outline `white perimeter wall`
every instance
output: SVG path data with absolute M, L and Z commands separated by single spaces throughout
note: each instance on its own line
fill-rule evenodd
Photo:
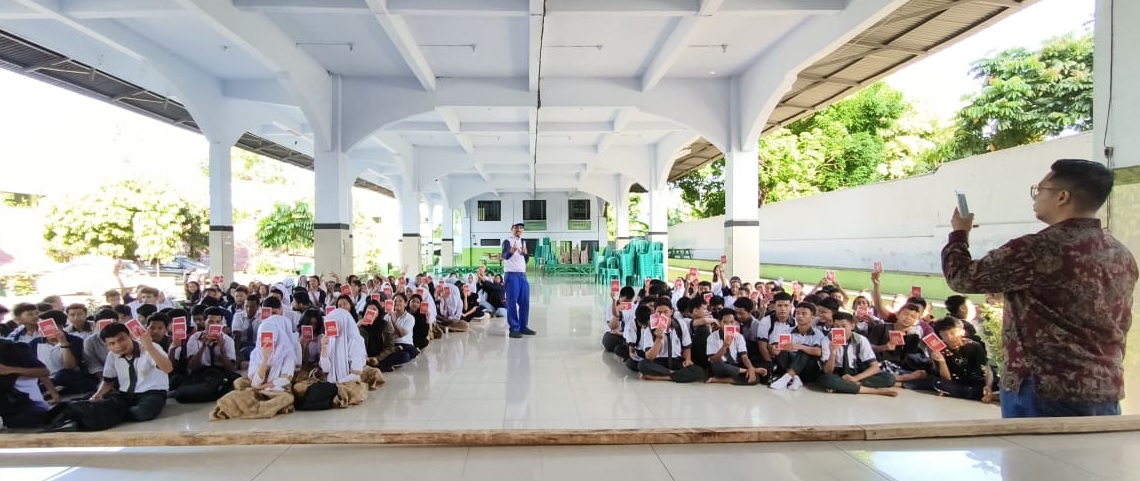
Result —
M 549 237 L 553 241 L 574 241 L 576 246 L 583 240 L 600 241 L 601 246 L 605 244 L 607 235 L 605 220 L 603 214 L 604 201 L 593 195 L 584 193 L 554 192 L 539 192 L 536 197 L 529 194 L 503 194 L 499 196 L 486 194 L 474 197 L 465 203 L 465 212 L 471 216 L 462 218 L 460 231 L 467 233 L 464 239 L 457 235 L 456 242 L 465 247 L 479 247 L 480 239 L 488 238 L 497 239 L 499 243 L 510 234 L 510 225 L 522 221 L 523 209 L 523 200 L 546 200 L 547 231 L 527 230 L 523 237 L 538 239 Z M 587 231 L 579 230 L 572 231 L 568 229 L 569 199 L 586 199 L 591 201 L 591 214 L 592 229 Z M 481 222 L 477 220 L 477 203 L 481 200 L 501 201 L 501 220 L 497 222 Z
M 1045 226 L 1034 218 L 1028 189 L 1047 173 L 1052 162 L 1060 158 L 1089 158 L 1092 153 L 1092 134 L 1083 134 L 946 163 L 934 174 L 865 186 L 767 205 L 759 209 L 761 263 L 846 268 L 870 268 L 874 260 L 882 260 L 888 270 L 919 273 L 941 273 L 940 253 L 949 232 L 949 219 L 956 204 L 955 189 L 965 190 L 978 227 L 971 234 L 971 252 L 979 256 L 1015 237 L 1040 230 Z M 669 228 L 670 248 L 691 248 L 697 259 L 718 259 L 723 250 L 724 240 L 723 216 L 675 225 Z

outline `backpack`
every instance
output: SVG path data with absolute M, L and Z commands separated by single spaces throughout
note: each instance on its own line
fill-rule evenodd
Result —
M 99 401 L 84 400 L 74 400 L 58 406 L 49 413 L 49 419 L 52 419 L 51 426 L 59 426 L 69 422 L 76 422 L 80 431 L 101 431 L 109 429 L 122 423 L 126 417 L 127 407 L 126 400 L 116 395 L 111 395 Z
M 216 401 L 231 390 L 233 381 L 238 377 L 235 373 L 227 373 L 216 367 L 207 367 L 192 373 L 186 377 L 176 392 L 175 400 L 182 404 L 209 402 Z
M 325 381 L 317 381 L 310 385 L 303 396 L 296 399 L 295 406 L 298 411 L 311 411 L 328 410 L 333 408 L 333 402 L 339 393 L 337 385 L 333 383 Z

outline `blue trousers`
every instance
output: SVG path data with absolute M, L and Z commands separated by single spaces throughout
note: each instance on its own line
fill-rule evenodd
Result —
M 1003 389 L 1001 393 L 1001 408 L 1003 418 L 1042 417 L 1089 416 L 1120 415 L 1121 411 L 1119 402 L 1104 403 L 1090 403 L 1057 401 L 1042 398 L 1037 395 L 1035 382 L 1033 378 L 1028 378 L 1023 381 L 1018 392 Z
M 529 318 L 529 305 L 530 287 L 525 273 L 513 272 L 507 272 L 504 279 L 505 283 L 505 295 L 507 303 L 507 318 L 511 331 L 520 331 L 528 328 Z

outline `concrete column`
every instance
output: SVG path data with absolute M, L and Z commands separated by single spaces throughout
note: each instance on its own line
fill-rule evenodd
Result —
M 447 206 L 445 204 L 442 208 L 442 225 L 441 254 L 440 265 L 443 267 L 451 267 L 455 265 L 454 238 L 454 211 Z
M 668 277 L 668 251 L 669 247 L 668 238 L 668 209 L 669 193 L 667 188 L 663 188 L 651 189 L 649 193 L 649 229 L 648 236 L 650 242 L 662 242 L 664 270 L 666 277 Z
M 317 151 L 315 158 L 315 204 L 314 249 L 315 273 L 319 275 L 335 274 L 342 280 L 352 273 L 353 259 L 351 226 L 352 220 L 352 183 L 347 155 L 334 151 Z
M 210 142 L 209 147 L 210 205 L 209 257 L 211 276 L 223 275 L 227 283 L 234 280 L 234 245 L 231 154 L 232 145 L 221 142 Z
M 400 203 L 402 224 L 401 251 L 401 265 L 406 275 L 414 275 L 423 271 L 423 262 L 421 249 L 422 243 L 420 231 L 420 197 L 418 192 L 408 191 L 401 194 Z
M 1103 162 L 1115 171 L 1115 183 L 1113 193 L 1104 212 L 1110 233 L 1127 246 L 1135 256 L 1140 256 L 1140 211 L 1134 207 L 1140 204 L 1140 139 L 1135 134 L 1140 127 L 1140 117 L 1134 114 L 1140 109 L 1140 92 L 1133 88 L 1134 80 L 1140 76 L 1140 58 L 1129 49 L 1140 41 L 1140 29 L 1133 28 L 1140 22 L 1140 2 L 1098 0 L 1095 23 L 1094 96 L 1094 150 L 1091 154 L 1093 159 Z M 1126 398 L 1120 403 L 1123 411 L 1132 412 L 1140 408 L 1140 383 L 1125 382 Z M 1128 335 L 1129 349 L 1140 343 L 1140 329 L 1133 328 Z M 1133 318 L 1140 316 L 1140 289 L 1134 295 Z
M 616 238 L 615 245 L 617 249 L 623 249 L 630 241 L 629 204 L 629 190 L 623 179 L 619 175 L 618 180 L 619 198 L 615 204 Z
M 760 278 L 759 232 L 758 209 L 758 173 L 759 163 L 757 150 L 726 152 L 726 165 L 724 170 L 726 203 L 725 232 L 725 255 L 729 258 L 725 270 L 725 276 L 739 276 L 744 282 L 754 282 Z
M 430 270 L 437 264 L 434 252 L 439 247 L 434 236 L 435 227 L 441 225 L 441 215 L 437 213 L 437 208 L 440 208 L 441 202 L 436 197 L 432 197 L 427 201 L 428 215 L 428 228 L 426 241 L 428 246 L 428 265 L 424 267 Z

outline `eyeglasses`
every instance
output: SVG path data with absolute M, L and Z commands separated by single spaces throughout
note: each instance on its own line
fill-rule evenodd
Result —
M 1063 190 L 1063 189 L 1052 187 L 1044 187 L 1037 185 L 1032 185 L 1030 188 L 1030 193 L 1031 199 L 1035 199 L 1040 193 L 1040 191 L 1047 190 Z

